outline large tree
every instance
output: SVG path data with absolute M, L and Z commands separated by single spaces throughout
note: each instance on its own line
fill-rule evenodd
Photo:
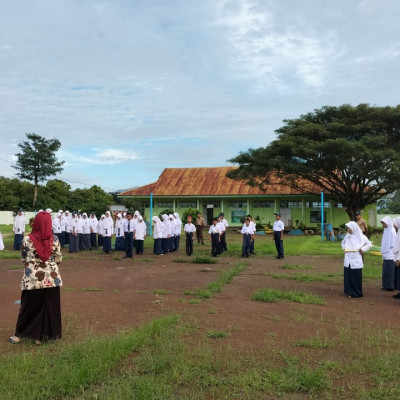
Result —
M 63 170 L 62 166 L 64 161 L 59 162 L 56 157 L 55 154 L 59 149 L 61 145 L 60 141 L 56 139 L 48 139 L 33 133 L 27 133 L 26 135 L 28 140 L 24 141 L 18 145 L 22 151 L 16 155 L 17 159 L 16 165 L 13 167 L 18 170 L 17 175 L 19 178 L 33 181 L 34 185 L 33 206 L 34 207 L 36 203 L 38 190 L 38 182 L 55 175 Z
M 270 182 L 271 178 L 277 179 L 280 183 L 309 194 L 309 187 L 303 183 L 305 179 L 318 186 L 325 194 L 327 198 L 343 204 L 350 218 L 353 220 L 357 211 L 400 188 L 400 105 L 393 107 L 377 107 L 366 104 L 356 106 L 344 105 L 336 107 L 326 106 L 304 115 L 296 119 L 284 120 L 284 125 L 275 131 L 278 138 L 265 147 L 256 149 L 250 149 L 229 160 L 240 167 L 227 175 L 232 178 L 244 180 L 250 184 L 262 187 Z

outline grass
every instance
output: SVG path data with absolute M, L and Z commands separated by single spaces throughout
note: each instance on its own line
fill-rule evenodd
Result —
M 294 275 L 280 274 L 271 274 L 272 277 L 276 279 L 285 279 L 298 281 L 303 282 L 329 282 L 336 281 L 340 279 L 343 279 L 343 274 L 330 274 L 308 275 L 302 275 L 298 274 Z
M 319 296 L 312 294 L 299 291 L 281 290 L 264 288 L 256 291 L 252 294 L 251 299 L 255 301 L 271 302 L 275 302 L 281 300 L 290 302 L 294 302 L 303 304 L 307 304 L 326 305 L 325 301 Z
M 229 334 L 229 333 L 222 331 L 210 331 L 206 332 L 206 338 L 219 339 L 224 338 L 230 335 Z
M 279 267 L 279 268 L 291 270 L 296 270 L 300 269 L 303 270 L 303 269 L 307 270 L 311 269 L 315 269 L 316 267 L 311 265 L 293 264 L 286 264 L 284 265 Z
M 192 258 L 179 257 L 172 260 L 173 262 L 180 263 L 186 263 L 205 264 L 216 264 L 217 262 L 218 261 L 208 256 L 200 255 L 198 255 Z
M 170 294 L 171 292 L 165 289 L 158 289 L 160 290 L 155 290 L 154 289 L 153 294 L 159 295 L 163 295 Z

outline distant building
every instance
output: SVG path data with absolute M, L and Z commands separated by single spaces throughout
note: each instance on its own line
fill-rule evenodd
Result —
M 279 211 L 286 226 L 296 226 L 303 224 L 308 227 L 316 227 L 321 221 L 320 206 L 320 191 L 317 186 L 307 181 L 304 182 L 315 195 L 306 195 L 296 190 L 274 183 L 267 185 L 264 193 L 259 187 L 252 187 L 244 182 L 231 179 L 226 177 L 226 173 L 237 167 L 217 167 L 213 168 L 166 168 L 156 182 L 119 193 L 117 197 L 134 197 L 142 201 L 145 207 L 145 215 L 149 218 L 150 194 L 153 193 L 153 215 L 158 215 L 163 209 L 172 209 L 180 214 L 188 208 L 194 208 L 201 211 L 207 224 L 211 224 L 212 218 L 222 211 L 231 226 L 241 226 L 241 219 L 250 213 L 254 218 L 259 217 L 264 225 L 275 220 L 274 213 Z M 348 216 L 342 205 L 331 201 L 325 201 L 324 206 L 325 221 L 336 227 L 348 221 Z M 372 206 L 364 210 L 364 218 L 371 223 L 375 224 L 376 216 L 376 207 Z

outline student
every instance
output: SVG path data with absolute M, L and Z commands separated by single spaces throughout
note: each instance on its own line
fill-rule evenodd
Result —
M 221 248 L 221 252 L 223 251 L 227 251 L 226 234 L 226 228 L 230 226 L 229 225 L 227 221 L 224 217 L 224 213 L 222 211 L 220 214 L 221 219 L 220 221 L 222 229 L 221 230 L 221 239 L 220 244 Z
M 171 227 L 169 223 L 168 216 L 169 215 L 164 214 L 162 215 L 163 221 L 164 230 L 163 233 L 163 250 L 164 254 L 170 252 L 171 250 L 170 242 L 171 234 Z
M 170 238 L 170 243 L 171 249 L 170 251 L 172 252 L 176 251 L 176 245 L 175 247 L 176 240 L 175 236 L 176 227 L 175 218 L 173 214 L 169 214 L 168 218 L 170 226 L 171 233 Z
M 3 237 L 2 239 L 1 231 L 0 233 L 0 251 L 4 250 L 5 247 L 4 246 Z
M 156 255 L 162 255 L 164 254 L 163 250 L 163 246 L 164 226 L 158 216 L 153 216 L 152 220 L 154 224 L 153 228 L 153 239 L 154 237 L 153 253 Z
M 111 215 L 109 211 L 106 211 L 102 226 L 103 228 L 103 251 L 107 254 L 109 254 L 111 250 L 111 238 L 113 234 L 113 219 L 112 221 Z
M 58 212 L 52 219 L 52 229 L 54 234 L 58 237 L 61 246 L 61 231 L 62 233 L 61 224 L 61 219 L 62 213 Z
M 19 209 L 17 214 L 13 225 L 14 239 L 14 249 L 16 250 L 20 250 L 21 248 L 21 244 L 24 237 L 25 228 L 26 222 L 24 214 L 22 209 Z
M 117 216 L 115 223 L 115 233 L 116 237 L 115 244 L 115 250 L 118 250 L 125 251 L 125 221 L 121 213 L 118 213 Z
M 396 231 L 396 238 L 393 250 L 394 251 L 395 271 L 395 289 L 399 291 L 399 293 L 398 293 L 392 296 L 395 298 L 400 300 L 400 217 L 396 217 L 393 221 L 393 226 L 395 227 Z
M 381 244 L 381 251 L 383 260 L 382 279 L 382 290 L 390 291 L 394 291 L 395 273 L 394 248 L 396 239 L 396 234 L 395 230 L 393 226 L 393 222 L 391 218 L 386 216 L 380 221 L 384 227 Z
M 146 225 L 141 215 L 139 215 L 137 219 L 138 220 L 136 224 L 135 225 L 134 237 L 136 254 L 139 255 L 143 254 L 143 246 L 146 234 Z
M 177 251 L 179 250 L 180 238 L 182 226 L 182 222 L 180 218 L 178 213 L 175 212 L 173 215 L 174 215 L 175 221 L 175 251 Z
M 105 214 L 102 214 L 99 221 L 98 222 L 97 230 L 98 234 L 98 247 L 102 247 L 103 245 L 103 225 L 105 217 Z
M 251 222 L 249 218 L 246 218 L 245 222 L 241 230 L 242 238 L 243 238 L 242 253 L 242 257 L 249 258 L 251 243 L 253 239 L 254 235 L 254 230 L 250 223 Z
M 87 213 L 83 213 L 82 216 L 81 220 L 82 238 L 82 250 L 91 250 L 90 231 L 90 222 L 87 216 Z
M 70 226 L 71 220 L 71 216 L 68 210 L 66 210 L 64 214 L 65 226 L 65 244 L 69 244 Z
M 341 244 L 341 246 L 345 253 L 344 258 L 344 294 L 352 298 L 363 297 L 362 284 L 363 253 L 371 248 L 372 244 L 362 232 L 360 228 L 356 222 L 351 221 L 345 224 L 348 233 L 345 236 Z
M 89 219 L 90 232 L 90 236 L 91 248 L 96 248 L 97 250 L 97 237 L 96 237 L 98 230 L 98 221 L 96 216 L 94 212 L 92 212 Z
M 66 219 L 64 214 L 62 210 L 59 210 L 58 213 L 60 215 L 59 220 L 60 218 L 60 224 L 61 232 L 60 236 L 58 236 L 60 243 L 61 248 L 64 248 L 65 244 L 65 229 L 66 229 L 65 225 Z
M 218 253 L 219 255 L 219 251 L 220 233 L 218 223 L 218 219 L 214 217 L 212 222 L 213 222 L 208 231 L 210 235 L 212 250 L 211 248 L 211 253 L 213 257 L 217 257 Z
M 273 225 L 273 238 L 275 242 L 276 249 L 278 254 L 276 258 L 279 259 L 283 259 L 284 257 L 283 240 L 284 224 L 281 220 L 281 214 L 279 213 L 274 213 L 276 220 Z
M 252 239 L 250 245 L 250 254 L 255 255 L 254 247 L 254 243 L 256 230 L 256 224 L 254 219 L 251 215 L 247 215 L 247 217 L 249 220 L 250 221 L 249 224 L 252 229 L 252 235 L 253 233 Z
M 73 211 L 71 221 L 69 226 L 70 231 L 69 240 L 69 253 L 79 252 L 79 240 L 78 236 L 79 230 L 79 223 L 78 219 L 77 212 Z
M 125 258 L 129 258 L 132 259 L 133 257 L 134 237 L 135 223 L 132 218 L 132 215 L 129 211 L 126 216 L 126 218 L 124 222 L 124 227 L 125 247 L 125 251 L 126 253 Z
M 187 222 L 184 227 L 184 231 L 186 234 L 186 254 L 190 257 L 193 253 L 193 233 L 196 232 L 196 228 L 194 224 L 192 222 L 192 217 L 190 214 L 187 218 Z

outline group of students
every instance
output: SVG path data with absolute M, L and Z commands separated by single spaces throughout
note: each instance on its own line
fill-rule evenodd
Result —
M 356 221 L 351 221 L 345 224 L 347 232 L 341 244 L 343 250 L 345 254 L 344 259 L 344 293 L 349 297 L 354 298 L 363 297 L 362 284 L 362 271 L 364 264 L 364 259 L 363 254 L 371 248 L 372 244 L 365 234 L 360 218 L 361 213 L 357 213 Z M 383 233 L 381 243 L 381 252 L 383 261 L 382 274 L 382 285 L 381 289 L 385 291 L 391 291 L 398 290 L 399 292 L 392 297 L 400 299 L 400 216 L 393 220 L 387 215 L 380 221 L 383 227 Z

